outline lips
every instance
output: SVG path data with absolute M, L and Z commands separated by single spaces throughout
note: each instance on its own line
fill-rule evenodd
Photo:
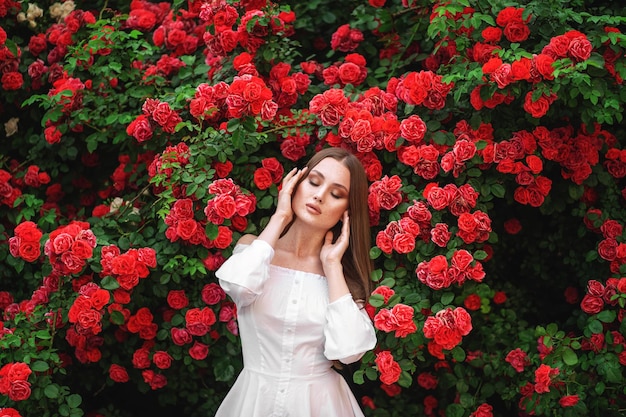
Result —
M 312 203 L 307 203 L 309 204 L 306 204 L 307 209 L 316 213 L 317 214 L 321 214 L 321 212 L 320 208 L 316 205 Z

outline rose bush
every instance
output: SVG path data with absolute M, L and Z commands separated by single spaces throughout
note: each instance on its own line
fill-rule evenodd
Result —
M 161 411 L 201 416 L 212 415 L 241 367 L 236 307 L 217 284 L 214 274 L 243 233 L 259 233 L 271 215 L 282 176 L 324 146 L 347 147 L 361 159 L 368 175 L 374 290 L 366 307 L 377 328 L 379 345 L 356 366 L 343 369 L 368 416 L 621 415 L 625 408 L 626 324 L 625 152 L 623 142 L 626 8 L 618 4 L 588 0 L 573 4 L 564 0 L 509 2 L 506 6 L 483 0 L 424 1 L 404 0 L 273 2 L 264 0 L 218 1 L 45 2 L 0 0 L 0 106 L 5 135 L 0 153 L 0 415 L 122 416 Z

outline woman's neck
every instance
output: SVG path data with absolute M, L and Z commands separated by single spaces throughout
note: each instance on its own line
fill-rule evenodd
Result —
M 325 232 L 317 229 L 313 229 L 306 227 L 302 227 L 296 220 L 286 233 L 279 240 L 279 244 L 281 249 L 292 254 L 294 257 L 298 258 L 319 257 L 321 249 L 325 236 Z

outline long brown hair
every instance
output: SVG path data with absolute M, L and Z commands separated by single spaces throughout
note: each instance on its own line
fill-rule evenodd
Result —
M 361 300 L 366 303 L 372 290 L 372 283 L 371 279 L 372 265 L 369 254 L 371 247 L 371 233 L 369 221 L 368 196 L 368 183 L 365 171 L 361 163 L 357 157 L 343 148 L 331 147 L 317 152 L 307 163 L 308 173 L 324 159 L 330 157 L 344 164 L 350 172 L 349 206 L 348 207 L 350 219 L 350 237 L 348 247 L 342 258 L 342 263 L 347 284 L 354 300 Z M 336 237 L 340 230 L 340 223 L 333 228 Z

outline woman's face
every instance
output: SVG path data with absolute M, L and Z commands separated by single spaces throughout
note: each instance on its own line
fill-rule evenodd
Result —
M 326 230 L 330 229 L 342 218 L 343 214 L 349 207 L 350 177 L 350 171 L 343 163 L 329 157 L 322 160 L 308 172 L 307 177 L 299 184 L 292 201 L 292 207 L 297 218 L 302 221 L 308 222 Z

